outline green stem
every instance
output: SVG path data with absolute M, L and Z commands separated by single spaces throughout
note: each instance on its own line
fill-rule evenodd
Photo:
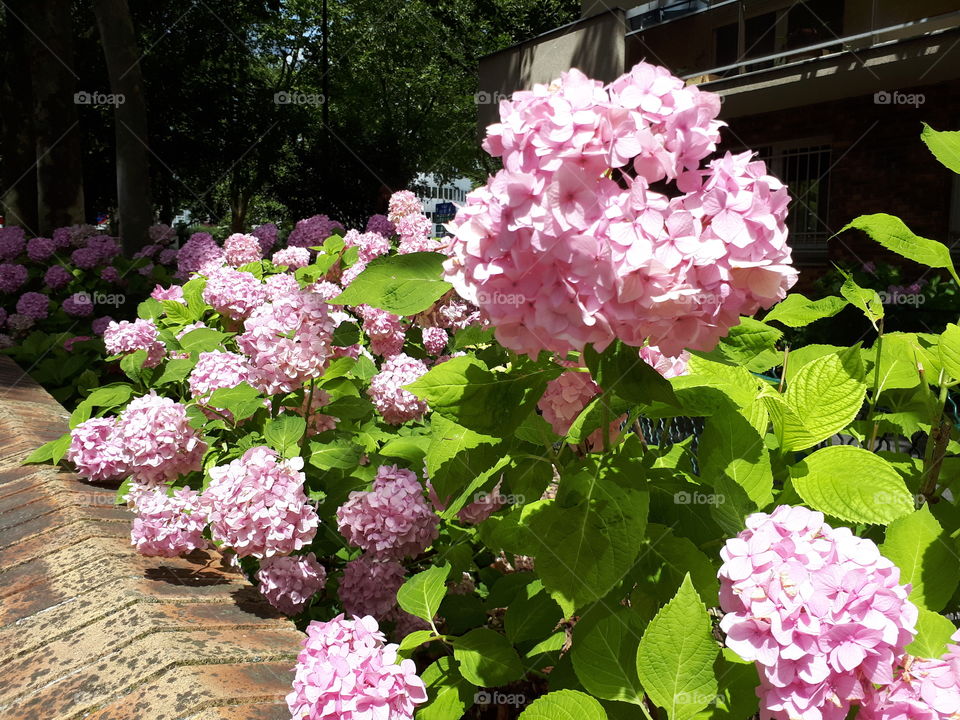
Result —
M 884 324 L 884 319 L 880 318 L 878 322 L 878 336 L 876 344 L 876 353 L 874 359 L 874 378 L 867 419 L 868 421 L 873 421 L 878 400 L 880 371 L 882 352 Z M 868 446 L 868 451 L 873 452 L 878 429 L 878 423 L 874 423 L 872 434 Z
M 944 382 L 942 372 L 940 390 L 937 400 L 936 410 L 932 422 L 925 450 L 923 470 L 922 476 L 924 480 L 920 491 L 921 501 L 931 501 L 935 496 L 941 467 L 951 432 L 951 422 L 944 420 L 944 412 L 950 387 Z

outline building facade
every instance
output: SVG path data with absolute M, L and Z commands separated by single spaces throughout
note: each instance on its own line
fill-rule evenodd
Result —
M 443 237 L 449 234 L 443 225 L 453 219 L 456 207 L 464 203 L 466 195 L 472 188 L 472 182 L 462 177 L 446 183 L 442 182 L 432 174 L 420 174 L 415 179 L 411 189 L 424 206 L 424 214 L 433 221 L 435 237 Z
M 595 78 L 608 82 L 642 60 L 667 67 L 676 75 L 722 97 L 721 119 L 727 122 L 722 150 L 754 149 L 790 187 L 792 200 L 789 222 L 797 262 L 815 268 L 843 259 L 863 262 L 889 258 L 873 243 L 853 230 L 834 237 L 848 221 L 860 214 L 883 212 L 898 215 L 918 234 L 960 247 L 960 183 L 927 152 L 919 137 L 924 121 L 938 130 L 960 130 L 960 1 L 930 0 L 656 0 L 644 3 L 584 0 L 582 20 L 481 60 L 481 93 L 505 95 L 552 79 L 573 65 Z M 480 126 L 496 120 L 496 105 L 480 105 Z

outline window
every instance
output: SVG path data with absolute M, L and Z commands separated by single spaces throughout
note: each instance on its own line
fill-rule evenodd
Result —
M 787 221 L 790 245 L 799 251 L 825 251 L 827 239 L 831 234 L 827 226 L 829 197 L 829 174 L 831 163 L 831 146 L 823 142 L 805 142 L 786 145 L 778 145 L 759 149 L 759 158 L 766 162 L 770 173 L 780 179 L 788 186 L 791 199 Z

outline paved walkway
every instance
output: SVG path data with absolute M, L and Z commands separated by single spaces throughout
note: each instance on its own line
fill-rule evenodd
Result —
M 238 572 L 222 563 L 220 554 L 197 552 L 186 558 L 145 558 L 135 553 L 129 542 L 130 511 L 113 505 L 115 491 L 86 484 L 73 475 L 47 466 L 21 466 L 19 462 L 37 447 L 67 430 L 67 412 L 7 358 L 0 359 L 0 702 L 0 720 L 290 720 L 283 697 L 288 691 L 302 634 L 270 607 Z

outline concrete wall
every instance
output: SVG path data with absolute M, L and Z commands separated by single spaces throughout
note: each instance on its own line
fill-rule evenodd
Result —
M 499 99 L 507 98 L 516 90 L 529 89 L 536 83 L 548 83 L 559 77 L 560 73 L 575 67 L 592 77 L 607 82 L 613 80 L 625 71 L 624 39 L 626 27 L 622 10 L 612 10 L 577 22 L 481 59 L 479 66 L 479 91 L 476 97 L 480 128 L 498 121 Z

